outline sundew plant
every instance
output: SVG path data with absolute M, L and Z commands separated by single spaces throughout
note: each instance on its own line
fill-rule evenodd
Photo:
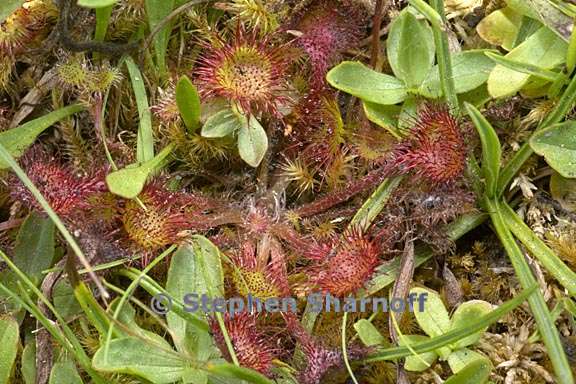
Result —
M 568 0 L 2 0 L 0 10 L 0 384 L 459 384 L 575 384 L 576 362 L 576 1 Z

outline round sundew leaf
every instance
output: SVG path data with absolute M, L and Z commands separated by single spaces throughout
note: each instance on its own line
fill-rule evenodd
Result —
M 561 175 L 566 178 L 576 178 L 576 121 L 569 121 L 554 125 L 535 133 L 530 140 L 530 145 L 534 151 L 545 158 L 549 165 Z
M 403 82 L 395 77 L 377 72 L 358 62 L 344 61 L 329 71 L 327 75 L 327 80 L 333 87 L 348 93 L 361 99 L 372 103 L 389 105 L 398 103 L 404 100 L 407 95 L 407 91 Z

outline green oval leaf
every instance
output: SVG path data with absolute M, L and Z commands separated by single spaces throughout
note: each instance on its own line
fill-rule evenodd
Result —
M 522 22 L 522 15 L 516 12 L 511 7 L 505 7 L 491 13 L 481 20 L 481 22 L 477 25 L 476 30 L 482 39 L 493 45 L 501 46 L 508 51 L 514 48 L 514 43 Z
M 99 8 L 104 8 L 113 5 L 118 1 L 116 0 L 78 0 L 77 4 L 83 7 L 96 9 Z
M 416 307 L 414 314 L 419 325 L 426 334 L 432 337 L 439 336 L 448 332 L 451 327 L 451 323 L 448 312 L 443 303 L 439 295 L 433 291 L 417 287 L 410 289 L 411 294 L 421 295 L 422 294 L 427 295 L 427 299 L 424 305 L 424 311 L 420 312 Z
M 563 123 L 557 124 L 537 132 L 530 138 L 530 145 L 535 152 L 544 157 L 550 166 L 562 176 L 568 178 L 576 178 L 576 121 L 568 121 Z
M 420 21 L 409 11 L 405 10 L 399 16 L 395 18 L 390 27 L 387 42 L 387 52 L 390 65 L 396 77 L 402 80 L 411 88 L 417 88 L 427 76 L 434 63 L 435 53 L 435 48 L 432 31 L 425 21 Z
M 71 360 L 68 360 L 64 362 L 59 362 L 54 365 L 51 371 L 49 382 L 49 384 L 83 384 L 83 382 L 77 371 L 76 367 Z
M 184 298 L 186 294 L 193 293 L 200 295 L 208 293 L 208 289 L 202 266 L 199 262 L 199 257 L 209 257 L 210 267 L 218 269 L 220 263 L 219 254 L 212 248 L 212 244 L 205 243 L 204 248 L 199 247 L 196 254 L 193 246 L 186 244 L 182 245 L 172 256 L 168 273 L 166 285 L 166 290 L 171 297 Z M 198 360 L 207 360 L 216 353 L 209 332 L 188 321 L 171 310 L 165 316 L 175 345 L 180 352 L 193 354 Z M 204 252 L 209 252 L 208 256 L 204 256 Z M 218 270 L 212 273 L 218 275 Z M 196 240 L 200 242 L 209 240 Z
M 456 329 L 461 327 L 465 327 L 476 319 L 488 313 L 492 310 L 492 305 L 486 301 L 478 300 L 474 300 L 463 303 L 459 306 L 453 314 L 452 317 L 451 328 Z M 482 334 L 486 329 L 483 329 L 477 333 L 460 340 L 454 344 L 454 349 L 462 348 L 476 343 L 480 338 Z
M 200 99 L 196 88 L 187 76 L 183 75 L 179 80 L 176 87 L 176 102 L 181 116 L 189 132 L 193 132 L 200 126 L 200 117 L 201 113 L 200 106 Z
M 403 82 L 391 76 L 377 72 L 358 62 L 345 61 L 330 70 L 327 75 L 327 80 L 333 87 L 348 93 L 363 100 L 379 104 L 396 104 L 404 100 L 407 95 L 407 90 Z
M 80 105 L 72 105 L 57 110 L 12 129 L 0 133 L 0 143 L 14 158 L 19 158 L 30 145 L 36 140 L 37 136 L 49 127 L 60 120 L 77 112 L 84 110 L 84 107 Z M 0 169 L 6 169 L 10 166 L 0 159 Z
M 404 367 L 408 371 L 421 372 L 427 369 L 435 362 L 439 355 L 434 351 L 419 353 L 417 356 L 413 355 L 406 357 Z M 431 340 L 429 337 L 421 335 L 403 335 L 400 339 L 398 344 L 401 346 L 410 345 L 420 342 Z
M 449 355 L 447 360 L 452 372 L 457 373 L 463 370 L 467 366 L 472 363 L 479 360 L 486 361 L 487 359 L 484 355 L 466 348 L 462 348 L 453 352 Z
M 472 50 L 451 54 L 452 67 L 455 89 L 456 94 L 464 93 L 475 89 L 487 81 L 491 71 L 495 67 L 495 63 L 485 55 L 486 50 Z M 419 93 L 426 97 L 437 98 L 441 96 L 442 92 L 438 65 L 433 67 L 428 76 L 419 89 Z
M 106 182 L 110 192 L 122 197 L 130 199 L 137 197 L 144 187 L 149 176 L 155 171 L 160 168 L 164 161 L 172 151 L 174 145 L 169 145 L 156 156 L 150 160 L 138 165 L 115 171 L 107 175 Z
M 273 384 L 273 382 L 264 376 L 257 372 L 243 367 L 241 367 L 226 363 L 220 364 L 209 364 L 206 369 L 212 374 L 224 377 L 233 378 L 244 380 L 250 383 L 259 384 Z
M 386 129 L 391 134 L 398 139 L 402 138 L 396 127 L 397 122 L 401 109 L 399 106 L 393 105 L 384 105 L 363 101 L 363 107 L 367 118 L 374 123 Z
M 201 131 L 201 136 L 209 138 L 219 138 L 227 136 L 241 129 L 242 123 L 238 114 L 229 108 L 227 108 L 216 113 L 208 118 Z
M 256 118 L 252 115 L 243 118 L 244 121 L 238 133 L 238 148 L 240 156 L 246 163 L 253 167 L 257 167 L 262 160 L 268 148 L 268 140 L 266 132 Z
M 489 378 L 491 370 L 491 363 L 486 359 L 474 361 L 464 368 L 459 372 L 444 382 L 444 384 L 483 384 L 487 382 Z
M 532 65 L 545 69 L 551 69 L 565 62 L 567 49 L 567 43 L 547 28 L 543 27 L 529 37 L 521 44 L 508 53 L 505 57 L 516 62 Z M 488 81 L 488 89 L 492 97 L 497 98 L 513 95 L 528 83 L 530 75 L 501 65 L 496 65 L 490 74 Z
M 177 353 L 171 350 L 170 346 L 167 342 L 163 345 L 157 346 L 140 339 L 128 337 L 128 338 L 115 339 L 110 342 L 108 348 L 108 360 L 105 359 L 105 347 L 100 348 L 93 357 L 93 367 L 97 370 L 112 373 L 123 373 L 140 377 L 156 384 L 170 384 L 180 380 L 186 368 L 189 364 L 184 357 L 179 356 Z
M 12 371 L 17 355 L 19 342 L 19 325 L 13 318 L 0 318 L 0 384 L 9 384 Z
M 384 337 L 372 323 L 366 319 L 362 319 L 354 323 L 354 328 L 359 336 L 361 341 L 367 346 L 371 346 L 382 345 L 386 344 L 386 340 Z

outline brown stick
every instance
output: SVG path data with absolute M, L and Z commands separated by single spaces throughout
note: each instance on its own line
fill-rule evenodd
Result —
M 380 51 L 380 32 L 382 21 L 383 12 L 384 4 L 384 0 L 376 0 L 375 11 L 373 18 L 372 33 L 371 61 L 371 66 L 375 69 L 379 61 Z

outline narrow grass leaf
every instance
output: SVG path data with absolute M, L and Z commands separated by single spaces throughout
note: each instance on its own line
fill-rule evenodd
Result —
M 559 333 L 545 300 L 541 292 L 538 290 L 527 299 L 541 337 L 545 345 L 559 384 L 573 384 L 574 380 L 569 363 L 561 342 Z M 490 214 L 494 228 L 501 242 L 505 249 L 514 268 L 516 276 L 522 287 L 526 289 L 537 284 L 536 279 L 522 252 L 508 227 L 504 217 L 502 206 L 499 202 L 487 199 L 484 199 L 484 207 Z
M 148 19 L 149 28 L 151 31 L 170 14 L 174 7 L 174 0 L 145 0 L 145 6 Z M 156 59 L 156 64 L 161 74 L 165 74 L 167 72 L 166 65 L 166 52 L 170 35 L 172 24 L 170 23 L 165 26 L 154 36 L 154 48 Z
M 552 276 L 565 288 L 571 296 L 576 297 L 576 273 L 565 264 L 530 228 L 512 209 L 508 204 L 502 202 L 502 214 L 507 226 L 511 231 Z
M 496 63 L 513 70 L 519 72 L 527 74 L 532 75 L 541 79 L 553 82 L 557 81 L 563 74 L 555 72 L 554 71 L 542 68 L 536 65 L 514 60 L 501 55 L 496 54 L 492 52 L 487 52 L 484 54 Z
M 479 111 L 472 105 L 468 103 L 465 103 L 465 107 L 475 126 L 479 134 L 482 145 L 482 169 L 486 184 L 486 190 L 485 192 L 489 198 L 495 196 L 498 181 L 501 158 L 501 146 L 497 135 L 494 129 Z
M 403 177 L 393 177 L 395 178 L 387 179 L 382 182 L 379 186 L 357 211 L 350 223 L 351 226 L 359 226 L 363 228 L 368 228 L 385 206 L 388 200 L 401 181 Z
M 25 151 L 36 139 L 38 135 L 55 123 L 66 117 L 83 110 L 85 108 L 80 105 L 72 105 L 57 110 L 38 118 L 23 124 L 17 127 L 0 133 L 0 143 L 14 158 L 19 158 Z M 0 158 L 0 169 L 5 169 L 10 166 Z
M 131 57 L 127 57 L 125 61 L 127 66 L 135 96 L 139 114 L 139 127 L 137 137 L 137 162 L 145 162 L 151 160 L 154 156 L 154 141 L 151 118 L 151 113 L 143 77 L 137 65 Z

